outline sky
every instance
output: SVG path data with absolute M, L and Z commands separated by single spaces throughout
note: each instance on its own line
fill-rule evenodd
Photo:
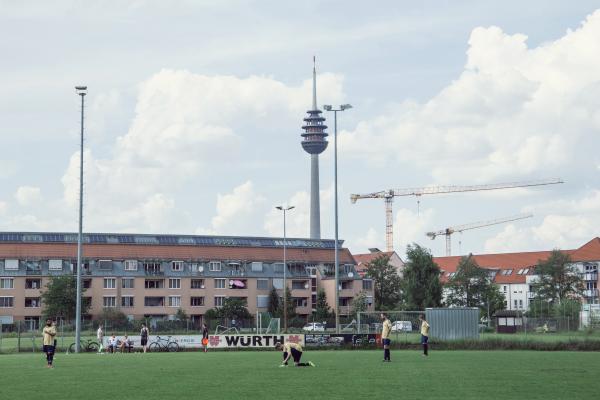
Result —
M 600 233 L 600 6 L 597 1 L 375 1 L 157 1 L 32 1 L 0 0 L 0 231 L 77 231 L 78 218 L 80 99 L 73 86 L 88 85 L 85 113 L 84 188 L 84 231 L 259 236 L 283 236 L 283 217 L 276 205 L 296 206 L 288 215 L 287 234 L 291 237 L 309 237 L 310 156 L 300 147 L 302 121 L 311 105 L 312 57 L 317 56 L 317 105 L 350 103 L 354 107 L 338 115 L 339 236 L 354 254 L 385 247 L 384 200 L 370 199 L 351 204 L 349 194 L 428 185 L 474 185 L 561 177 L 565 184 L 528 189 L 398 198 L 394 202 L 394 246 L 402 258 L 407 244 L 419 243 L 440 257 L 445 254 L 445 238 L 428 239 L 425 232 L 530 212 L 533 218 L 453 234 L 452 254 L 525 251 L 577 248 Z M 334 237 L 333 116 L 326 113 L 330 145 L 320 158 L 322 238 Z

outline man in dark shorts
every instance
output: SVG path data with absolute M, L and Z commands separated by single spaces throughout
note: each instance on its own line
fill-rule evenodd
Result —
M 380 313 L 380 317 L 382 321 L 382 330 L 381 337 L 384 350 L 384 358 L 383 362 L 391 362 L 390 353 L 390 345 L 391 341 L 390 339 L 391 327 L 391 323 L 385 313 Z
M 206 353 L 207 351 L 209 341 L 208 338 L 209 334 L 207 325 L 204 322 L 202 325 L 202 344 L 204 352 Z
M 43 351 L 46 355 L 47 363 L 47 368 L 53 368 L 53 359 L 55 351 L 55 347 L 56 327 L 51 319 L 47 319 L 45 327 L 43 329 Z
M 293 358 L 294 364 L 298 367 L 305 367 L 309 366 L 313 367 L 316 365 L 310 361 L 307 363 L 301 363 L 300 361 L 303 351 L 302 346 L 297 343 L 292 343 L 288 342 L 284 344 L 277 342 L 275 345 L 276 350 L 280 350 L 283 351 L 283 362 L 279 367 L 284 367 L 288 366 L 288 361 L 290 357 Z
M 147 345 L 149 333 L 149 331 L 145 323 L 142 323 L 142 327 L 140 331 L 140 343 L 143 349 L 143 352 L 146 353 L 147 349 Z

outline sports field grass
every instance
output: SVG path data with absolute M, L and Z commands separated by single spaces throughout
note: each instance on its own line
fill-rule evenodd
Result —
M 381 399 L 385 398 L 458 399 L 596 399 L 600 391 L 600 381 L 597 374 L 600 369 L 599 353 L 571 352 L 479 351 L 432 351 L 430 358 L 423 358 L 418 351 L 392 351 L 392 363 L 381 363 L 382 351 L 306 351 L 303 358 L 317 363 L 316 368 L 279 368 L 280 352 L 241 352 L 126 354 L 84 354 L 76 355 L 57 354 L 54 370 L 45 368 L 44 354 L 0 355 L 0 394 L 2 399 L 55 399 L 59 400 L 97 398 L 110 399 L 262 399 Z

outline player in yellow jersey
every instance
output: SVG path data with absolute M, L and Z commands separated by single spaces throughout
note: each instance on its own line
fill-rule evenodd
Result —
M 430 326 L 426 320 L 425 315 L 421 314 L 420 316 L 419 314 L 419 319 L 421 322 L 421 343 L 423 346 L 423 356 L 428 356 L 428 341 Z
M 47 363 L 47 368 L 53 368 L 53 361 L 55 350 L 56 343 L 55 339 L 57 334 L 55 325 L 51 319 L 46 319 L 46 325 L 43 329 L 43 351 L 46 355 Z
M 294 364 L 298 367 L 304 367 L 309 366 L 313 367 L 316 365 L 310 361 L 306 363 L 301 363 L 300 360 L 303 353 L 303 349 L 301 345 L 297 343 L 288 342 L 284 344 L 277 342 L 275 345 L 276 350 L 281 350 L 283 353 L 283 363 L 279 366 L 283 367 L 288 365 L 288 361 L 290 357 L 293 358 Z
M 380 315 L 382 322 L 382 330 L 381 337 L 384 350 L 384 358 L 383 362 L 391 362 L 390 353 L 390 342 L 391 344 L 390 335 L 392 326 L 390 321 L 385 313 L 381 313 Z

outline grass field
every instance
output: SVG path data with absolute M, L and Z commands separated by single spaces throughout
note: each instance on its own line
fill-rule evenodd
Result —
M 61 400 L 94 398 L 113 399 L 262 399 L 380 399 L 384 398 L 461 399 L 582 399 L 597 398 L 600 388 L 597 373 L 600 369 L 600 358 L 597 353 L 573 352 L 526 352 L 432 351 L 430 358 L 423 358 L 418 351 L 392 351 L 392 363 L 381 363 L 382 351 L 307 351 L 303 358 L 317 363 L 315 368 L 279 368 L 280 352 L 242 352 L 126 354 L 103 355 L 91 354 L 57 354 L 54 370 L 45 368 L 44 354 L 0 355 L 0 398 L 25 400 L 45 398 Z

